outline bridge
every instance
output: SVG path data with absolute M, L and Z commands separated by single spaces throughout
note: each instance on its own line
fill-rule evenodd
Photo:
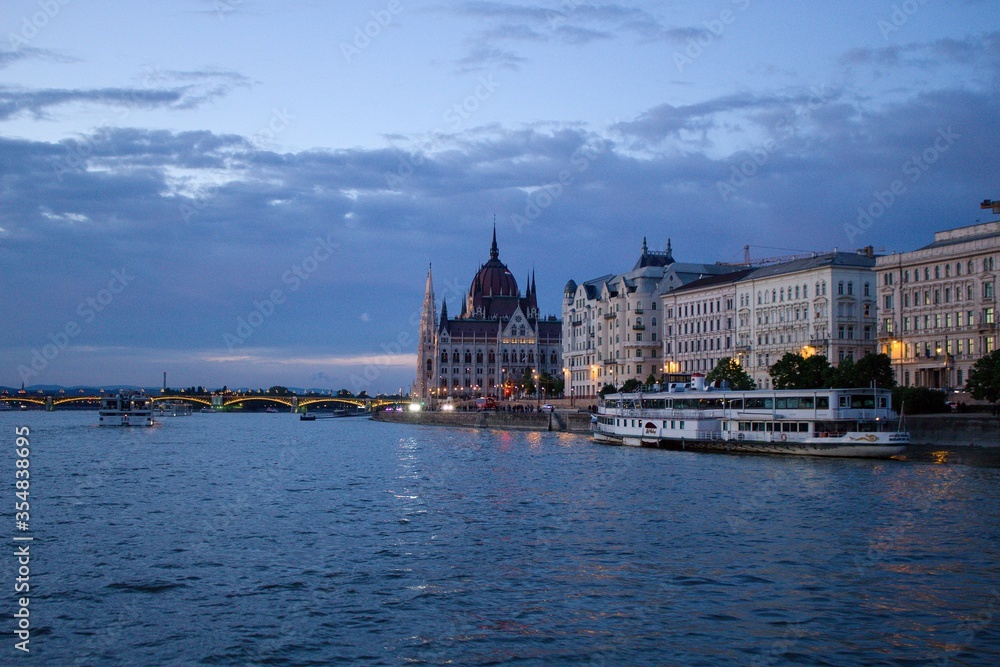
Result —
M 229 393 L 212 395 L 193 395 L 177 394 L 150 396 L 154 404 L 166 401 L 178 401 L 221 409 L 240 407 L 246 403 L 275 404 L 283 405 L 292 411 L 307 410 L 310 406 L 333 405 L 351 406 L 366 409 L 375 409 L 389 405 L 397 405 L 406 401 L 401 397 L 360 398 L 356 397 L 279 395 Z M 28 404 L 43 407 L 47 410 L 53 410 L 61 406 L 70 407 L 75 404 L 99 406 L 104 394 L 94 395 L 22 395 L 0 396 L 0 401 L 13 405 Z

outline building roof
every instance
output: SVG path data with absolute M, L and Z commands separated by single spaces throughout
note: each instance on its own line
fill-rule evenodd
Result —
M 845 267 L 874 268 L 876 261 L 875 257 L 853 252 L 836 252 L 822 254 L 807 258 L 799 259 L 763 267 L 754 270 L 746 279 L 754 280 L 815 269 L 830 266 Z
M 701 278 L 685 284 L 669 293 L 674 294 L 720 285 L 734 283 L 738 282 L 753 272 L 755 268 L 746 268 L 719 275 L 713 275 Z

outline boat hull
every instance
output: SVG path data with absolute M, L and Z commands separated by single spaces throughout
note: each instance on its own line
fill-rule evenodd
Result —
M 773 442 L 738 440 L 667 439 L 636 436 L 620 436 L 601 433 L 594 433 L 594 441 L 605 444 L 657 448 L 681 451 L 698 451 L 732 453 L 773 454 L 849 458 L 889 458 L 905 451 L 906 442 L 878 442 L 854 441 L 842 439 L 813 439 L 801 442 L 783 441 Z

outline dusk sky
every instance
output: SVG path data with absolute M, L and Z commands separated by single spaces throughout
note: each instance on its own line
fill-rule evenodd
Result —
M 678 261 L 737 262 L 748 244 L 754 257 L 872 246 L 885 253 L 922 247 L 940 230 L 996 218 L 978 203 L 1000 195 L 1000 5 L 994 0 L 917 0 L 646 2 L 331 1 L 181 0 L 159 3 L 64 0 L 4 0 L 0 13 L 0 251 L 4 321 L 0 343 L 0 385 L 159 384 L 165 370 L 171 386 L 289 386 L 378 391 L 408 390 L 414 371 L 417 324 L 428 264 L 433 263 L 436 292 L 453 313 L 489 248 L 494 215 L 501 256 L 520 283 L 535 269 L 542 312 L 559 315 L 563 285 L 632 268 L 643 240 L 661 250 L 669 237 Z

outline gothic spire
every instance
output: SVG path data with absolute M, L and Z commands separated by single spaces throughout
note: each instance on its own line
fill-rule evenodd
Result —
M 499 254 L 497 242 L 496 237 L 496 225 L 494 219 L 492 242 L 490 253 L 490 259 L 494 260 L 498 259 Z

